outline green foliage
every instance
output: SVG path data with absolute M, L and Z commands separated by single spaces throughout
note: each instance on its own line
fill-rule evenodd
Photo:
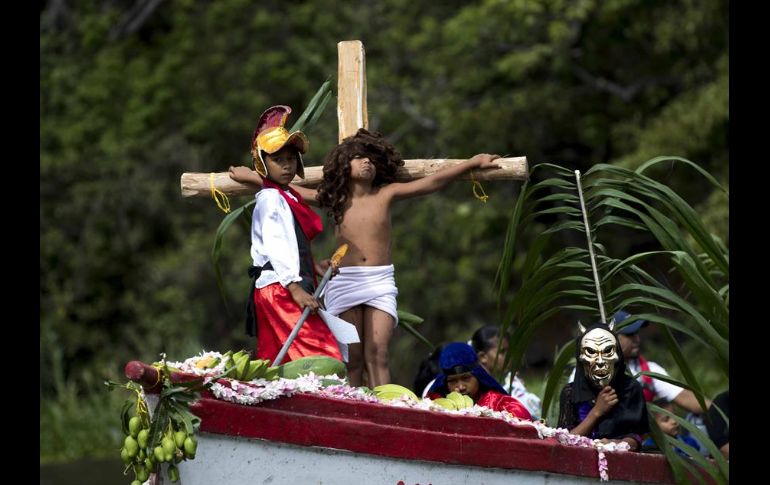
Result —
M 722 0 L 700 2 L 496 1 L 490 0 L 438 2 L 397 0 L 357 3 L 323 0 L 299 3 L 236 0 L 162 2 L 145 17 L 120 2 L 80 1 L 47 3 L 40 15 L 40 369 L 40 395 L 47 409 L 65 409 L 56 419 L 71 433 L 88 420 L 76 411 L 94 413 L 102 379 L 119 379 L 123 363 L 135 359 L 154 361 L 159 353 L 190 356 L 203 348 L 251 348 L 255 343 L 243 334 L 242 320 L 249 262 L 247 231 L 227 231 L 219 267 L 229 307 L 220 298 L 210 257 L 212 236 L 222 217 L 212 200 L 182 200 L 177 189 L 182 172 L 223 172 L 229 165 L 250 164 L 249 143 L 256 119 L 267 106 L 286 103 L 299 112 L 322 82 L 336 75 L 336 42 L 361 38 L 367 53 L 367 84 L 370 127 L 385 134 L 406 158 L 467 157 L 479 152 L 527 156 L 531 164 L 547 160 L 584 170 L 595 163 L 617 161 L 629 168 L 657 153 L 676 153 L 699 163 L 727 186 L 727 4 Z M 400 308 L 425 318 L 418 330 L 431 342 L 464 341 L 478 325 L 500 322 L 493 276 L 500 260 L 511 209 L 521 188 L 519 183 L 484 183 L 491 200 L 484 205 L 472 198 L 470 183 L 457 183 L 440 194 L 393 207 L 393 252 Z M 689 171 L 658 164 L 653 171 L 692 204 L 713 232 L 728 244 L 726 195 Z M 395 382 L 410 383 L 425 344 L 398 330 L 390 348 Z M 338 139 L 333 108 L 318 117 L 306 163 L 318 165 Z M 551 360 L 553 344 L 564 342 L 557 328 L 551 340 L 529 342 L 530 360 Z M 603 241 L 615 257 L 636 253 L 631 246 L 650 242 L 621 235 Z M 512 264 L 537 264 L 535 239 L 527 231 Z M 316 254 L 331 254 L 335 242 L 328 231 L 313 243 Z M 94 452 L 87 443 L 70 447 L 72 456 Z M 575 238 L 556 231 L 552 241 L 563 244 Z M 513 274 L 508 287 L 518 288 L 521 275 Z M 72 406 L 66 399 L 82 400 L 83 407 Z M 61 452 L 44 446 L 43 454 Z M 701 263 L 682 259 L 682 266 Z
M 686 201 L 670 188 L 644 174 L 660 163 L 671 161 L 686 165 L 718 190 L 725 191 L 710 174 L 688 160 L 678 157 L 658 157 L 643 164 L 634 171 L 607 164 L 596 164 L 581 178 L 593 250 L 596 256 L 602 300 L 598 298 L 588 253 L 583 215 L 575 196 L 579 189 L 574 174 L 560 166 L 544 164 L 532 168 L 533 176 L 545 170 L 554 174 L 548 179 L 527 182 L 513 212 L 505 247 L 505 254 L 498 271 L 501 300 L 508 299 L 503 328 L 516 324 L 505 363 L 514 371 L 518 368 L 533 335 L 557 313 L 577 311 L 585 322 L 604 320 L 599 307 L 608 318 L 621 308 L 635 314 L 626 321 L 617 323 L 620 329 L 637 318 L 644 318 L 658 327 L 681 378 L 668 377 L 648 372 L 642 373 L 692 390 L 703 408 L 707 394 L 677 338 L 688 337 L 689 356 L 711 354 L 726 384 L 729 365 L 729 252 L 718 238 L 706 230 L 699 216 Z M 652 234 L 658 248 L 618 258 L 605 242 L 618 230 Z M 549 410 L 563 384 L 564 368 L 575 352 L 574 339 L 559 351 L 544 390 L 543 415 L 552 416 Z M 532 245 L 519 269 L 522 285 L 509 297 L 519 238 L 532 227 L 536 227 Z M 565 246 L 552 241 L 553 234 L 566 231 L 577 232 L 583 247 Z M 727 466 L 722 459 L 717 468 L 699 459 L 697 464 L 721 483 L 727 480 Z M 679 480 L 684 480 L 682 460 L 667 443 L 664 448 Z M 546 231 L 534 224 L 556 214 L 562 218 L 546 224 Z M 664 439 L 654 430 L 657 442 L 662 445 Z

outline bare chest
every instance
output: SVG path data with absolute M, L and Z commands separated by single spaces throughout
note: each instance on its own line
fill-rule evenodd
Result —
M 385 203 L 381 203 L 375 197 L 359 200 L 354 200 L 345 212 L 341 226 L 344 231 L 363 232 L 388 230 L 391 225 L 391 221 L 389 205 Z

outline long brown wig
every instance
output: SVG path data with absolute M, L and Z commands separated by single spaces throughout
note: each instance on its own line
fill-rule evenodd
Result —
M 323 178 L 318 188 L 317 199 L 321 207 L 328 209 L 327 213 L 334 221 L 336 225 L 341 224 L 346 205 L 351 195 L 350 181 L 351 177 L 351 160 L 356 157 L 367 156 L 376 168 L 376 174 L 371 186 L 378 187 L 393 182 L 398 169 L 405 164 L 402 157 L 388 141 L 379 132 L 371 132 L 361 127 L 354 135 L 346 138 L 331 151 L 324 161 Z

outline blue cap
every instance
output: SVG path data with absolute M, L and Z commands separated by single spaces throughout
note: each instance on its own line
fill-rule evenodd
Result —
M 637 333 L 641 328 L 648 325 L 648 321 L 639 319 L 618 329 L 616 333 L 620 334 L 629 335 Z M 613 317 L 616 325 L 621 322 L 622 322 L 630 317 L 630 314 L 620 309 Z

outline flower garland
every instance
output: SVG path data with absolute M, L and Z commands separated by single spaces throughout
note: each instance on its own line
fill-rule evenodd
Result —
M 627 442 L 607 442 L 569 433 L 567 429 L 549 427 L 541 421 L 532 421 L 520 419 L 505 411 L 496 411 L 478 405 L 458 410 L 450 410 L 436 404 L 428 398 L 416 401 L 405 395 L 397 399 L 382 401 L 362 388 L 348 386 L 347 380 L 336 375 L 318 376 L 311 372 L 296 379 L 279 378 L 275 380 L 257 379 L 247 382 L 226 378 L 219 378 L 210 386 L 210 390 L 217 399 L 244 405 L 255 405 L 264 401 L 293 396 L 298 393 L 308 393 L 330 398 L 376 403 L 392 406 L 476 417 L 488 417 L 502 420 L 513 426 L 530 426 L 536 429 L 539 439 L 555 438 L 562 445 L 592 448 L 596 449 L 598 454 L 598 468 L 601 482 L 609 480 L 609 470 L 605 452 L 626 452 L 631 449 Z M 209 383 L 223 372 L 228 358 L 217 352 L 204 352 L 199 356 L 190 358 L 183 362 L 169 362 L 168 365 L 180 371 L 206 377 L 205 382 Z M 220 359 L 219 363 L 212 368 L 202 369 L 196 365 L 203 359 L 211 360 Z

